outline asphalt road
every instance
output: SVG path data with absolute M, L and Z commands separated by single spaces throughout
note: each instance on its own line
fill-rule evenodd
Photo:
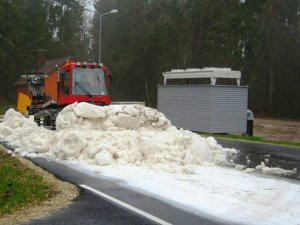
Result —
M 61 179 L 79 185 L 84 184 L 102 192 L 144 211 L 169 223 L 174 224 L 186 224 L 197 225 L 201 224 L 206 225 L 214 225 L 229 224 L 225 221 L 221 221 L 217 218 L 213 218 L 207 215 L 196 215 L 170 205 L 160 200 L 137 191 L 122 186 L 118 184 L 118 180 L 108 180 L 106 179 L 88 175 L 58 162 L 47 160 L 43 158 L 36 158 L 31 160 L 45 169 L 51 172 Z M 81 214 L 91 215 L 91 217 L 87 220 L 85 224 L 120 224 L 120 221 L 115 223 L 113 222 L 116 221 L 107 219 L 109 223 L 102 222 L 98 220 L 98 214 L 102 213 L 97 210 L 91 210 L 92 207 L 80 207 L 83 205 L 76 203 L 70 207 L 79 207 L 80 214 L 73 213 L 73 211 L 68 209 L 42 220 L 43 223 L 37 223 L 33 222 L 26 225 L 41 224 L 64 224 L 68 224 L 68 217 L 78 217 L 78 223 L 75 221 L 69 224 L 81 224 L 79 218 Z M 114 205 L 109 207 L 108 211 L 113 215 L 120 213 L 125 213 L 124 218 L 134 218 L 135 213 L 127 210 L 121 212 L 118 205 Z M 108 201 L 95 195 L 92 196 L 95 198 L 94 202 L 99 201 L 101 205 Z M 135 220 L 129 221 L 129 224 L 143 224 Z M 85 199 L 84 195 L 85 191 L 81 195 L 84 200 Z M 150 221 L 145 220 L 147 225 Z M 121 224 L 127 224 L 126 220 L 125 222 Z
M 266 166 L 273 167 L 280 167 L 280 168 L 292 170 L 296 168 L 297 172 L 293 178 L 300 179 L 300 148 L 298 147 L 285 146 L 270 144 L 242 141 L 237 140 L 221 139 L 217 139 L 218 143 L 224 147 L 231 148 L 235 148 L 241 151 L 234 162 L 245 165 L 249 167 L 254 167 L 262 162 L 266 163 Z M 247 163 L 247 159 L 249 159 L 251 163 Z
M 147 196 L 146 194 L 121 186 L 118 180 L 109 180 L 87 175 L 55 161 L 51 161 L 41 158 L 30 159 L 47 170 L 53 173 L 61 179 L 78 185 L 85 184 L 93 188 L 133 206 L 172 224 L 232 224 L 204 214 L 203 215 L 195 214 L 182 210 L 183 207 L 177 208 L 151 196 Z M 156 223 L 132 211 L 113 203 L 86 190 L 82 190 L 80 195 L 73 203 L 70 207 L 52 215 L 28 223 L 25 225 L 50 224 L 143 224 L 156 224 Z M 235 161 L 247 165 L 247 159 L 251 159 L 248 166 L 253 167 L 268 158 L 267 165 L 278 166 L 282 168 L 289 169 L 297 168 L 298 170 L 296 179 L 299 179 L 300 165 L 300 148 L 250 142 L 221 139 L 217 140 L 224 147 L 241 149 L 241 152 Z
M 157 224 L 147 219 L 128 211 L 109 202 L 94 195 L 94 194 L 84 190 L 81 190 L 79 197 L 74 200 L 71 206 L 56 213 L 52 215 L 39 219 L 37 219 L 23 225 L 64 225 L 68 224 L 73 225 L 109 225 L 113 224 L 118 225 L 152 225 Z

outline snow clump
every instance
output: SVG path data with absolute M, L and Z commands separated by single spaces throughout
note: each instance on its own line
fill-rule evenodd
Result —
M 56 122 L 57 131 L 52 131 L 38 125 L 29 119 L 12 109 L 8 110 L 5 115 L 2 123 L 0 123 L 0 140 L 7 141 L 17 147 L 15 151 L 20 154 L 34 157 L 38 156 L 54 158 L 66 160 L 75 160 L 90 164 L 98 165 L 131 164 L 146 166 L 153 168 L 162 169 L 172 172 L 182 172 L 189 173 L 193 172 L 196 166 L 217 164 L 222 165 L 228 163 L 227 159 L 228 155 L 235 155 L 237 150 L 224 148 L 218 144 L 213 137 L 206 138 L 192 132 L 174 127 L 166 117 L 161 113 L 154 109 L 138 105 L 113 105 L 101 107 L 86 103 L 74 103 L 64 108 L 58 115 Z

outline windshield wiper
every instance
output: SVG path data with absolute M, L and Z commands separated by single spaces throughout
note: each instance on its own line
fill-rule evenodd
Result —
M 80 82 L 75 81 L 75 85 L 77 85 L 91 100 L 93 96 L 92 95 L 88 90 L 84 88 Z

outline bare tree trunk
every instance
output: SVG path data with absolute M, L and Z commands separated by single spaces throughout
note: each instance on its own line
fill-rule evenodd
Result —
M 196 50 L 196 54 L 198 57 L 196 58 L 198 58 L 196 63 L 201 63 L 202 57 L 201 59 L 202 53 L 201 51 L 202 47 L 202 39 L 204 28 L 204 22 L 206 6 L 206 0 L 203 0 L 201 12 L 200 25 L 199 31 L 199 35 L 197 41 L 196 48 L 197 52 Z
M 273 7 L 272 0 L 268 0 L 269 20 L 270 27 L 269 36 L 269 43 L 267 43 L 268 55 L 267 54 L 268 59 L 267 72 L 266 76 L 265 97 L 265 113 L 269 114 L 272 110 L 272 101 L 274 89 L 274 83 L 275 83 L 273 71 L 273 57 L 274 37 L 274 24 Z

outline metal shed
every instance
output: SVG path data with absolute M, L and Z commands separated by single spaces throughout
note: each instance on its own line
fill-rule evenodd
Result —
M 166 115 L 175 126 L 194 131 L 213 133 L 245 133 L 247 121 L 248 87 L 239 85 L 241 76 L 240 71 L 232 71 L 229 69 L 205 68 L 203 69 L 173 70 L 169 72 L 163 73 L 164 77 L 164 85 L 158 85 L 158 95 L 157 108 Z M 192 79 L 195 78 L 211 78 L 211 84 L 191 85 L 167 85 L 167 79 Z M 237 85 L 216 85 L 217 78 L 232 78 L 237 80 Z

